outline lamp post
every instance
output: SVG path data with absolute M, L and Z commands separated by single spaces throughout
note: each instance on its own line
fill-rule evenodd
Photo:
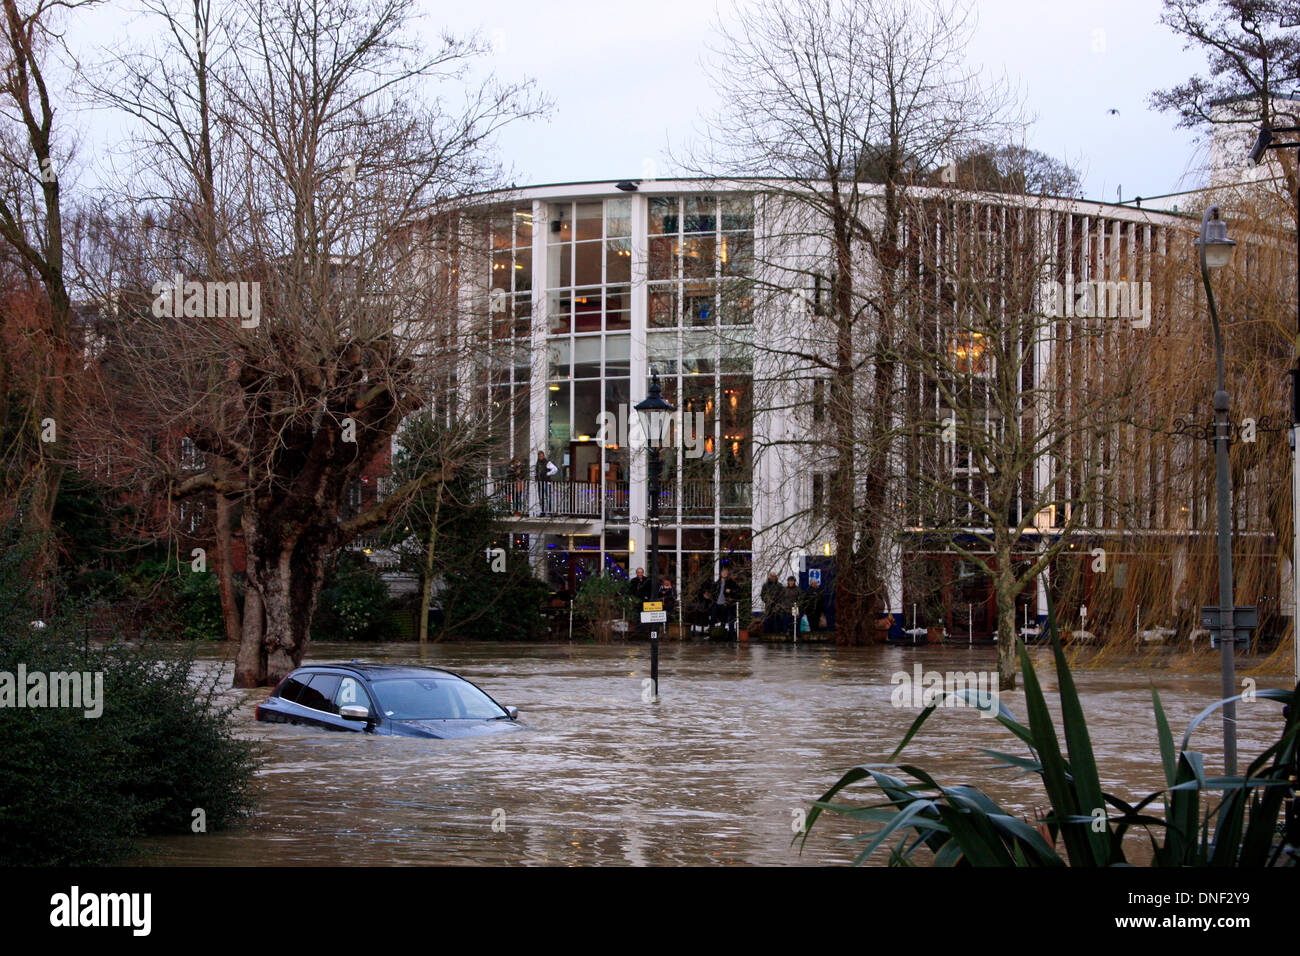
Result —
M 662 397 L 657 371 L 653 376 L 645 399 L 634 407 L 644 417 L 649 455 L 648 464 L 648 488 L 649 504 L 647 525 L 649 537 L 649 600 L 659 600 L 658 570 L 658 557 L 660 514 L 660 483 L 662 466 L 659 445 L 659 440 L 663 432 L 662 423 L 666 414 L 673 412 L 673 406 Z M 652 623 L 650 634 L 651 648 L 651 678 L 654 696 L 658 698 L 658 628 Z
M 1289 373 L 1291 378 L 1291 423 L 1290 442 L 1292 451 L 1293 543 L 1291 567 L 1293 654 L 1294 680 L 1300 685 L 1300 472 L 1300 174 L 1297 178 L 1297 315 L 1296 359 Z M 1274 133 L 1300 134 L 1300 126 L 1280 127 L 1275 128 L 1266 123 L 1261 127 L 1255 143 L 1250 151 L 1248 160 L 1251 166 L 1259 166 L 1269 150 L 1288 148 L 1300 149 L 1300 141 L 1274 141 Z M 1296 157 L 1300 163 L 1300 151 Z
M 1211 205 L 1203 215 L 1200 236 L 1196 243 L 1199 250 L 1200 267 L 1213 329 L 1217 376 L 1214 396 L 1218 563 L 1219 581 L 1219 643 L 1221 655 L 1221 698 L 1227 700 L 1235 695 L 1235 639 L 1231 531 L 1231 482 L 1228 453 L 1229 431 L 1229 397 L 1226 391 L 1222 334 L 1210 280 L 1210 270 L 1221 268 L 1229 262 L 1236 243 L 1228 238 L 1226 224 L 1220 217 L 1219 206 Z M 1236 703 L 1227 703 L 1223 709 L 1223 731 L 1225 774 L 1231 776 L 1236 774 Z

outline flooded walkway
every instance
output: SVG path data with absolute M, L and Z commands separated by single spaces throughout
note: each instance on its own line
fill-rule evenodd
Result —
M 257 782 L 258 810 L 244 826 L 227 832 L 152 839 L 141 863 L 166 865 L 699 864 L 814 864 L 852 860 L 853 851 L 837 841 L 859 832 L 833 816 L 819 822 L 802 854 L 791 844 L 793 820 L 851 765 L 886 760 L 918 711 L 891 706 L 892 675 L 912 669 L 969 671 L 993 667 L 993 649 L 669 644 L 660 653 L 660 702 L 643 700 L 649 648 L 635 645 L 431 645 L 423 655 L 417 645 L 313 644 L 308 661 L 385 660 L 441 665 L 464 674 L 504 704 L 516 705 L 529 731 L 448 742 L 376 737 L 255 723 L 252 710 L 268 691 L 239 692 L 241 729 L 263 743 L 268 761 Z M 1075 671 L 1105 786 L 1132 797 L 1162 784 L 1149 686 L 1155 681 L 1177 742 L 1191 717 L 1217 696 L 1218 677 L 1118 667 Z M 1002 727 L 970 710 L 940 710 L 903 754 L 946 783 L 974 783 L 1027 816 L 1046 803 L 1038 778 L 991 770 L 980 746 L 1020 754 L 1022 746 Z M 1281 725 L 1280 706 L 1261 702 L 1240 707 L 1242 765 L 1257 754 Z M 1217 715 L 1201 726 L 1193 741 L 1214 771 L 1220 766 Z M 1046 692 L 1054 694 L 1055 680 L 1046 651 L 1034 651 Z M 1023 697 L 1019 691 L 1002 695 L 1004 703 L 1023 721 Z

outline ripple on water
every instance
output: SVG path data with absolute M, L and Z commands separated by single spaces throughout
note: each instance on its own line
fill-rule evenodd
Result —
M 649 662 L 646 645 L 344 645 L 317 644 L 311 648 L 310 661 L 385 660 L 450 667 L 481 685 L 499 701 L 518 706 L 529 732 L 450 741 L 374 737 L 254 723 L 254 709 L 268 691 L 233 691 L 241 733 L 261 742 L 268 760 L 256 779 L 258 809 L 246 824 L 230 831 L 147 840 L 146 864 L 297 864 L 388 865 L 469 864 L 812 864 L 850 860 L 854 852 L 838 842 L 856 832 L 836 818 L 817 825 L 802 854 L 791 843 L 794 820 L 850 765 L 886 761 L 917 713 L 891 706 L 891 675 L 919 661 L 924 669 L 959 670 L 992 666 L 992 649 L 665 645 L 661 651 L 659 703 L 641 699 Z M 1190 719 L 1217 695 L 1218 677 L 1115 667 L 1075 672 L 1105 785 L 1131 797 L 1162 784 L 1149 684 L 1157 684 L 1177 740 Z M 1020 753 L 1019 744 L 995 722 L 962 711 L 939 711 L 904 754 L 947 783 L 974 783 L 1025 816 L 1047 803 L 1035 778 L 992 772 L 981 747 Z M 1281 718 L 1275 704 L 1240 708 L 1241 755 L 1258 753 Z M 1212 717 L 1193 740 L 1214 764 L 1219 723 Z M 1023 695 L 1012 692 L 1003 701 L 1023 718 Z M 1043 688 L 1051 696 L 1056 687 L 1044 658 Z M 230 672 L 214 650 L 208 666 Z

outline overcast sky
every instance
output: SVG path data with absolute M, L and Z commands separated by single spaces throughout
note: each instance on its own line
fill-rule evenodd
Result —
M 651 162 L 660 175 L 669 170 L 666 146 L 685 144 L 713 97 L 701 71 L 715 16 L 714 0 L 661 0 L 647 5 L 586 0 L 479 0 L 455 3 L 422 0 L 428 32 L 481 30 L 493 43 L 492 67 L 505 78 L 532 77 L 555 103 L 551 118 L 516 127 L 501 136 L 502 150 L 518 185 L 647 176 Z M 1148 109 L 1149 92 L 1181 81 L 1204 66 L 1201 55 L 1182 46 L 1158 21 L 1160 0 L 1076 0 L 1060 3 L 1037 0 L 976 0 L 977 25 L 969 51 L 969 62 L 1018 83 L 1034 122 L 1027 134 L 1029 146 L 1068 160 L 1082 173 L 1087 197 L 1113 201 L 1121 188 L 1123 197 L 1150 196 L 1192 186 L 1203 155 L 1189 131 L 1175 129 L 1173 117 Z M 70 41 L 102 42 L 116 31 L 130 0 L 112 0 L 109 8 L 74 26 Z
M 648 160 L 665 167 L 665 145 L 687 141 L 700 111 L 713 101 L 701 72 L 714 19 L 714 3 L 700 0 L 665 0 L 649 5 L 568 0 L 488 0 L 457 6 L 448 23 L 477 24 L 494 38 L 502 68 L 534 76 L 556 102 L 552 120 L 511 132 L 503 141 L 516 166 L 519 184 L 639 176 Z M 1187 131 L 1175 130 L 1172 118 L 1152 111 L 1146 105 L 1150 91 L 1181 81 L 1202 67 L 1202 60 L 1159 24 L 1160 0 L 1078 0 L 1062 3 L 1033 0 L 977 0 L 978 23 L 969 54 L 971 63 L 1017 82 L 1036 121 L 1028 133 L 1030 146 L 1072 161 L 1082 173 L 1088 197 L 1113 200 L 1119 187 L 1126 198 L 1183 189 L 1198 161 L 1195 141 Z M 448 4 L 427 0 L 429 11 L 448 10 Z

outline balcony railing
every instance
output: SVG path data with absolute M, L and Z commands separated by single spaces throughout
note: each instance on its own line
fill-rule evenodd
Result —
M 552 480 L 539 486 L 533 481 L 502 479 L 483 480 L 484 494 L 508 515 L 534 517 L 572 517 L 620 521 L 629 518 L 629 482 L 595 482 Z M 729 481 L 687 480 L 666 486 L 660 493 L 661 515 L 666 522 L 676 517 L 679 501 L 683 517 L 710 521 L 718 511 L 723 518 L 748 517 L 752 509 L 752 486 L 751 482 Z
M 684 480 L 678 485 L 670 485 L 663 490 L 660 503 L 661 511 L 665 516 L 675 514 L 679 499 L 683 517 L 709 519 L 715 515 L 715 507 L 723 517 L 747 515 L 752 511 L 752 482 L 724 481 L 715 484 L 712 480 Z
M 543 516 L 609 519 L 626 518 L 628 511 L 628 482 L 591 482 L 552 480 L 539 485 L 532 481 L 507 479 L 484 480 L 485 495 L 508 515 L 539 517 Z

